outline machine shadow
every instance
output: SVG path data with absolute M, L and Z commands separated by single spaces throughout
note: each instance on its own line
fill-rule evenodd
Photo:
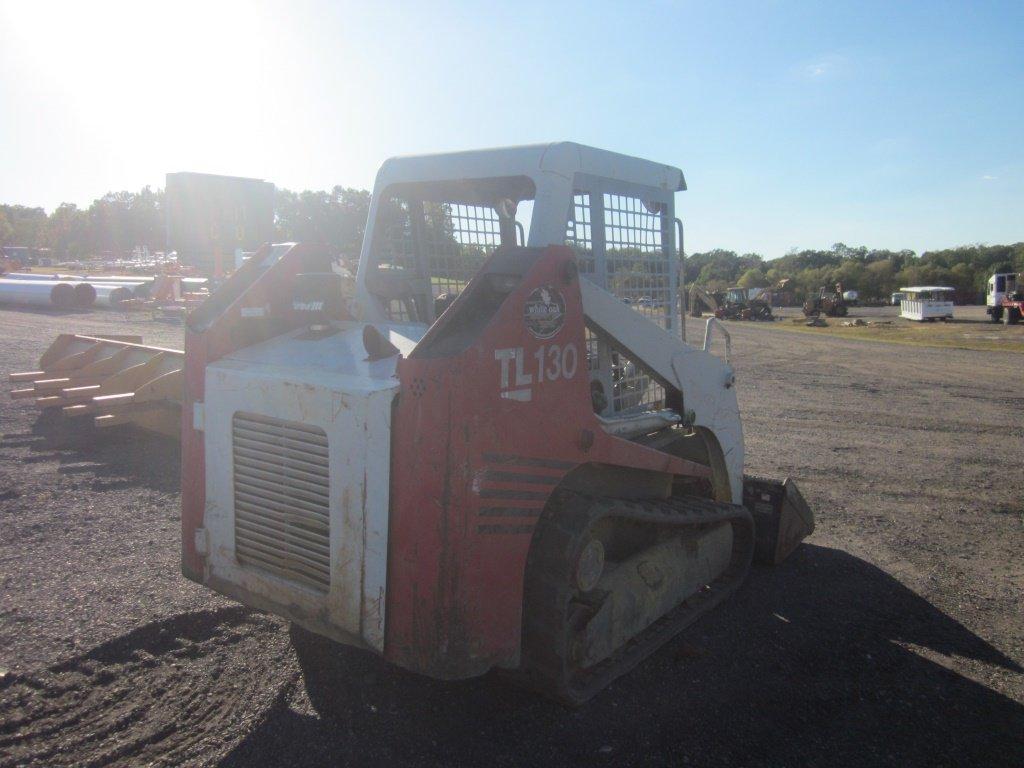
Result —
M 323 642 L 311 663 L 324 666 L 328 674 L 302 677 L 317 714 L 303 714 L 282 695 L 258 727 L 221 762 L 222 766 L 374 764 L 379 765 L 566 765 L 593 761 L 614 765 L 718 764 L 723 765 L 1024 765 L 1024 706 L 942 665 L 943 657 L 956 656 L 996 668 L 992 674 L 1022 674 L 1021 666 L 879 569 L 840 550 L 804 544 L 783 566 L 756 569 L 740 593 L 582 708 L 572 711 L 509 685 L 497 675 L 459 683 L 436 682 L 395 668 L 366 653 Z
M 26 461 L 58 460 L 58 473 L 90 478 L 96 490 L 138 487 L 169 493 L 180 492 L 181 447 L 178 441 L 126 425 L 106 428 L 96 428 L 89 417 L 67 419 L 55 409 L 42 412 L 31 426 L 31 431 L 22 435 L 5 435 L 5 444 L 19 443 L 31 452 Z

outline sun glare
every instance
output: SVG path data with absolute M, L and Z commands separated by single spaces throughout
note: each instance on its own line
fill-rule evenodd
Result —
M 254 41 L 266 39 L 267 29 L 259 6 L 230 3 L 181 3 L 169 4 L 125 3 L 86 4 L 70 3 L 54 7 L 25 3 L 3 7 L 3 26 L 9 31 L 7 56 L 18 66 L 21 86 L 43 107 L 62 109 L 75 117 L 74 131 L 117 136 L 118 155 L 112 161 L 159 157 L 171 166 L 216 165 L 218 159 L 210 156 L 210 147 L 246 145 L 239 128 L 279 85 L 270 54 Z M 230 154 L 220 156 L 221 165 L 231 164 Z M 258 121 L 246 130 L 258 133 L 261 129 Z

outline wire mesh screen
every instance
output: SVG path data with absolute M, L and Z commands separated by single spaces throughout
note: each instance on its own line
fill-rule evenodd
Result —
M 411 210 L 409 205 L 406 201 L 392 198 L 382 205 L 382 211 L 379 217 L 381 231 L 377 249 L 377 269 L 406 270 L 412 272 L 416 270 Z
M 452 203 L 426 203 L 424 209 L 424 250 L 434 297 L 444 293 L 452 294 L 461 292 L 465 286 L 482 265 L 491 252 L 501 244 L 501 238 L 498 214 L 490 207 Z
M 585 274 L 593 274 L 595 270 L 595 264 L 593 248 L 592 214 L 589 193 L 576 193 L 570 210 L 566 236 L 566 244 L 570 246 L 576 254 L 579 270 Z
M 429 279 L 432 297 L 460 293 L 494 249 L 502 243 L 498 215 L 492 207 L 449 202 L 423 202 L 392 198 L 384 202 L 379 220 L 381 235 L 376 247 L 377 270 L 394 270 Z M 390 320 L 407 321 L 414 318 L 406 301 L 392 298 L 387 307 Z
M 637 197 L 605 193 L 602 198 L 607 289 L 646 317 L 666 327 L 673 308 L 671 289 L 669 252 L 663 239 L 664 226 L 663 213 L 651 210 Z M 609 354 L 612 372 L 613 410 L 618 413 L 640 410 L 652 410 L 664 407 L 664 389 L 642 365 L 614 349 Z
M 595 273 L 591 201 L 590 194 L 585 192 L 575 192 L 569 212 L 565 242 L 575 252 L 578 266 L 581 273 L 591 275 Z M 599 350 L 597 337 L 588 328 L 585 332 L 588 371 L 598 370 L 600 366 L 598 356 Z
M 665 395 L 664 389 L 652 375 L 650 371 L 640 364 L 627 358 L 623 353 L 613 349 L 610 354 L 612 369 L 613 394 L 612 401 L 613 410 L 617 413 L 623 413 L 640 410 L 657 410 L 664 407 Z
M 413 219 L 409 203 L 402 199 L 392 198 L 383 203 L 379 220 L 381 229 L 377 243 L 377 270 L 416 275 L 416 263 L 413 232 Z M 414 319 L 412 309 L 407 302 L 397 299 L 389 299 L 387 303 L 387 311 L 390 319 L 397 322 L 407 322 Z
M 651 371 L 640 363 L 629 358 L 611 342 L 587 328 L 588 371 L 592 379 L 600 383 L 606 406 L 600 411 L 606 415 L 620 415 L 638 411 L 657 410 L 665 407 L 665 389 Z
M 642 314 L 665 326 L 673 305 L 669 272 L 669 255 L 663 239 L 664 224 L 662 212 L 651 212 L 639 198 L 605 193 L 603 197 L 604 209 L 605 255 L 607 274 L 607 289 Z
M 664 327 L 671 327 L 669 320 L 674 310 L 670 252 L 671 242 L 666 242 L 666 215 L 659 210 L 652 211 L 640 198 L 619 194 L 576 191 L 569 214 L 566 241 L 576 253 L 580 271 L 637 311 Z M 649 371 L 588 328 L 586 337 L 588 368 L 593 378 L 601 383 L 607 405 L 606 415 L 664 408 L 665 390 Z

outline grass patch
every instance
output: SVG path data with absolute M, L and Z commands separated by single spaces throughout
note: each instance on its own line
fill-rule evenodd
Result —
M 1024 324 L 1010 327 L 993 323 L 958 320 L 947 322 L 922 323 L 898 319 L 873 321 L 865 320 L 870 324 L 859 326 L 843 326 L 844 318 L 826 318 L 827 327 L 807 327 L 802 319 L 784 318 L 771 323 L 749 324 L 763 327 L 820 336 L 828 336 L 846 339 L 904 344 L 929 347 L 1024 353 Z
M 46 277 L 56 274 L 79 274 L 65 268 L 32 266 L 18 269 L 12 269 L 11 272 L 26 273 L 34 273 Z

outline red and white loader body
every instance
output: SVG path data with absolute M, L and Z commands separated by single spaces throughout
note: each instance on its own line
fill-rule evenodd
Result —
M 354 293 L 346 301 L 327 254 L 309 245 L 267 246 L 255 255 L 189 321 L 186 349 L 187 394 L 184 425 L 183 568 L 185 575 L 237 600 L 279 614 L 313 632 L 371 650 L 406 668 L 440 678 L 463 678 L 497 667 L 519 671 L 531 683 L 566 701 L 581 702 L 731 592 L 741 582 L 756 548 L 769 560 L 779 560 L 814 524 L 794 485 L 743 481 L 743 436 L 730 364 L 680 338 L 674 194 L 686 186 L 675 168 L 569 143 L 388 160 L 376 180 Z

